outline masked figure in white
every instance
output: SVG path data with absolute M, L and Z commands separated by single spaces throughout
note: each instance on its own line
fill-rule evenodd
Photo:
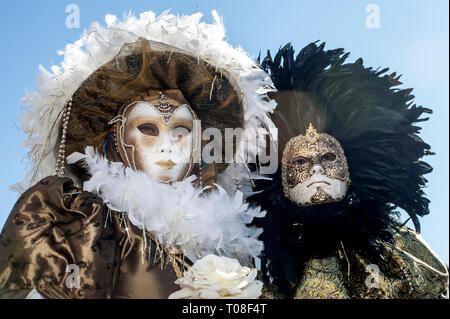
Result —
M 193 137 L 200 138 L 200 131 L 194 132 L 194 120 L 198 117 L 186 102 L 178 90 L 170 90 L 163 93 L 156 91 L 149 92 L 144 101 L 136 101 L 126 106 L 123 111 L 122 120 L 118 126 L 119 142 L 119 152 L 129 166 L 136 170 L 144 171 L 147 175 L 164 183 L 170 183 L 182 180 L 191 173 L 194 165 L 193 156 Z M 175 100 L 169 96 L 174 95 Z

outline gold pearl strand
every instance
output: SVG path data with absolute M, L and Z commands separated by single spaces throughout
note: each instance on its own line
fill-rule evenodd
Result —
M 63 177 L 65 172 L 65 160 L 66 142 L 66 138 L 68 125 L 69 123 L 70 115 L 72 108 L 72 99 L 70 99 L 66 105 L 62 117 L 62 126 L 61 139 L 59 145 L 57 159 L 56 164 L 55 175 L 59 177 Z
M 185 270 L 190 268 L 190 266 L 184 259 L 184 255 L 182 250 L 178 249 L 173 246 L 169 247 L 163 247 L 157 238 L 152 234 L 145 230 L 143 230 L 144 234 L 143 235 L 144 237 L 149 236 L 149 243 L 148 247 L 146 242 L 142 252 L 143 254 L 148 248 L 148 257 L 150 262 L 151 254 L 151 242 L 153 241 L 155 244 L 155 251 L 153 261 L 153 265 L 159 262 L 160 264 L 161 270 L 165 268 L 170 263 L 177 277 L 178 278 L 182 278 Z M 164 255 L 166 256 L 166 260 L 164 262 Z

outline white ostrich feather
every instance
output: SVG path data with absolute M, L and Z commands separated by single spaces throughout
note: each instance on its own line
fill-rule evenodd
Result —
M 83 185 L 83 190 L 96 194 L 101 197 L 106 205 L 114 211 L 126 212 L 131 223 L 150 232 L 166 247 L 174 246 L 183 250 L 185 256 L 193 262 L 209 254 L 214 254 L 239 259 L 243 264 L 248 265 L 255 259 L 255 265 L 259 267 L 259 255 L 263 248 L 263 243 L 256 238 L 261 234 L 262 229 L 246 226 L 256 217 L 260 218 L 265 216 L 265 211 L 261 212 L 259 207 L 250 207 L 243 199 L 243 194 L 238 191 L 231 197 L 219 186 L 214 190 L 204 193 L 202 189 L 195 188 L 192 184 L 196 177 L 192 176 L 172 185 L 161 183 L 149 177 L 144 173 L 124 166 L 122 162 L 110 162 L 91 147 L 87 147 L 84 155 L 76 152 L 67 158 L 69 164 L 82 160 L 92 178 Z
M 22 102 L 27 106 L 20 120 L 21 129 L 29 136 L 24 143 L 29 149 L 29 171 L 23 183 L 16 184 L 13 188 L 22 191 L 48 175 L 54 174 L 56 163 L 56 156 L 54 151 L 58 136 L 62 113 L 64 106 L 84 80 L 98 68 L 113 58 L 125 43 L 134 42 L 140 37 L 174 46 L 194 56 L 203 57 L 216 66 L 226 70 L 235 78 L 243 93 L 245 127 L 255 129 L 263 127 L 269 129 L 275 127 L 268 115 L 276 106 L 276 102 L 266 99 L 267 93 L 275 90 L 270 78 L 240 47 L 234 48 L 224 40 L 226 34 L 223 22 L 216 11 L 211 11 L 215 21 L 211 25 L 201 21 L 202 14 L 200 13 L 178 17 L 165 11 L 157 17 L 152 11 L 142 12 L 138 17 L 128 15 L 122 22 L 112 15 L 106 15 L 106 27 L 95 21 L 78 41 L 67 45 L 64 51 L 57 52 L 64 57 L 61 66 L 51 66 L 51 72 L 40 66 L 41 73 L 37 80 L 37 91 L 26 95 Z M 252 147 L 250 157 L 254 156 L 258 148 Z

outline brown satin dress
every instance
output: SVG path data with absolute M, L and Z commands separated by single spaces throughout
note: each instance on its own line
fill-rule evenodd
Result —
M 142 231 L 130 223 L 126 216 L 108 210 L 101 198 L 91 193 L 78 190 L 70 179 L 51 176 L 44 179 L 24 193 L 18 200 L 5 224 L 0 237 L 0 298 L 25 298 L 34 287 L 45 298 L 166 298 L 180 287 L 174 283 L 177 278 L 170 264 L 162 270 L 160 263 L 153 264 L 153 258 L 148 259 L 148 253 L 142 254 L 143 239 Z M 74 288 L 72 279 L 75 273 L 68 265 L 77 265 L 79 270 L 79 286 Z M 155 252 L 155 245 L 152 245 L 151 257 Z

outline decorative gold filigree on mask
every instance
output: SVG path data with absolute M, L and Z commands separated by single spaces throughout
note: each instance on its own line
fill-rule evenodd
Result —
M 329 202 L 332 200 L 331 196 L 324 191 L 321 187 L 317 187 L 317 192 L 311 197 L 311 201 L 313 204 L 317 204 Z
M 288 197 L 290 190 L 300 183 L 310 180 L 313 174 L 318 173 L 331 179 L 340 181 L 350 183 L 348 167 L 343 148 L 335 138 L 325 133 L 318 133 L 316 129 L 310 124 L 305 135 L 300 135 L 295 137 L 288 141 L 283 152 L 282 163 L 282 181 L 285 194 Z M 320 186 L 311 198 L 310 204 L 314 204 L 324 202 L 334 201 Z
M 156 107 L 161 114 L 162 120 L 167 126 L 173 117 L 174 112 L 178 107 L 171 104 L 170 103 L 166 96 L 161 92 L 159 92 L 160 96 L 158 100 L 158 105 L 157 103 Z M 184 105 L 188 107 L 188 105 L 184 104 Z

